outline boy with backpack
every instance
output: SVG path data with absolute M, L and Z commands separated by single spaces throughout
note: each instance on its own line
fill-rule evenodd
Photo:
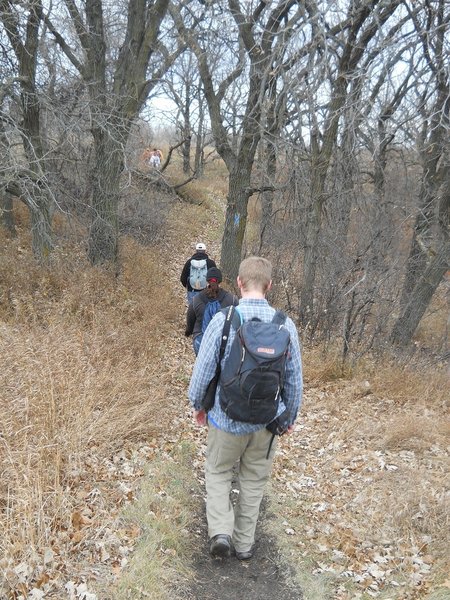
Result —
M 187 320 L 185 334 L 187 336 L 193 335 L 193 347 L 197 356 L 203 336 L 209 323 L 218 311 L 231 305 L 238 305 L 238 298 L 220 287 L 222 280 L 222 272 L 216 267 L 211 267 L 206 274 L 207 287 L 193 298 L 193 302 L 189 306 L 187 314 Z
M 196 250 L 192 257 L 185 262 L 180 278 L 181 283 L 186 289 L 188 306 L 192 303 L 194 296 L 206 288 L 207 284 L 206 279 L 207 270 L 212 267 L 216 267 L 215 261 L 209 258 L 206 252 L 206 245 L 200 242 L 196 244 Z
M 241 263 L 237 280 L 241 295 L 238 307 L 222 310 L 212 319 L 204 335 L 195 364 L 189 388 L 189 398 L 194 410 L 194 418 L 199 425 L 208 424 L 208 439 L 205 478 L 207 497 L 206 507 L 210 554 L 214 557 L 228 557 L 233 549 L 238 560 L 247 560 L 253 557 L 256 525 L 265 485 L 269 477 L 276 445 L 275 436 L 292 430 L 302 399 L 302 369 L 300 348 L 297 331 L 292 320 L 270 306 L 264 297 L 271 287 L 272 264 L 262 257 L 249 257 Z M 239 460 L 239 498 L 234 510 L 229 497 L 234 464 Z M 216 375 L 218 382 L 212 407 L 207 416 L 202 404 L 210 382 Z

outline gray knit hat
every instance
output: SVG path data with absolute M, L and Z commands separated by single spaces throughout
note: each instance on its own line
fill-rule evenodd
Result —
M 207 270 L 206 276 L 206 280 L 208 281 L 212 280 L 216 280 L 218 284 L 222 282 L 222 274 L 220 270 L 216 267 L 212 267 Z

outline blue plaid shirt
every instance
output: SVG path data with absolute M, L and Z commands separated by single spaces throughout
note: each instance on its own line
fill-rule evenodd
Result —
M 219 312 L 212 319 L 205 332 L 194 367 L 188 393 L 190 401 L 194 409 L 199 410 L 208 385 L 214 375 L 219 355 L 220 345 L 225 316 Z M 293 424 L 301 404 L 302 396 L 302 368 L 300 347 L 297 331 L 292 320 L 287 318 L 285 325 L 290 334 L 290 352 L 286 364 L 284 387 L 281 396 L 281 400 L 277 416 L 288 410 L 289 418 L 286 424 Z M 219 399 L 220 383 L 217 388 L 214 406 L 208 414 L 208 421 L 217 428 L 236 435 L 242 435 L 254 432 L 264 428 L 265 424 L 250 424 L 232 420 L 221 409 Z M 265 322 L 270 322 L 275 314 L 275 309 L 271 307 L 265 299 L 241 299 L 238 309 L 244 322 L 255 316 Z M 222 362 L 222 368 L 228 356 L 235 334 L 234 326 L 232 326 Z

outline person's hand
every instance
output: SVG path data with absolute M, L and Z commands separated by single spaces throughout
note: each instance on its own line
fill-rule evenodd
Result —
M 293 424 L 291 425 L 289 425 L 286 431 L 286 434 L 291 434 L 295 429 L 295 425 Z
M 198 426 L 205 426 L 206 424 L 206 411 L 202 409 L 198 411 L 194 409 L 194 418 Z

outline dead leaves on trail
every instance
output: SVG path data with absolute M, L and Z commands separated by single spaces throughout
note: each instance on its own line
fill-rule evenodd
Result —
M 319 577 L 326 577 L 333 590 L 333 598 L 343 600 L 366 597 L 397 598 L 424 598 L 431 587 L 437 588 L 448 566 L 446 562 L 449 525 L 449 494 L 444 475 L 448 470 L 449 448 L 446 428 L 441 425 L 444 416 L 436 406 L 404 406 L 400 408 L 388 399 L 377 398 L 373 393 L 361 395 L 358 391 L 362 385 L 343 381 L 307 389 L 305 402 L 294 434 L 281 440 L 274 468 L 274 495 L 278 512 L 284 515 L 282 526 L 287 537 L 285 545 L 297 562 L 311 565 L 312 572 Z

